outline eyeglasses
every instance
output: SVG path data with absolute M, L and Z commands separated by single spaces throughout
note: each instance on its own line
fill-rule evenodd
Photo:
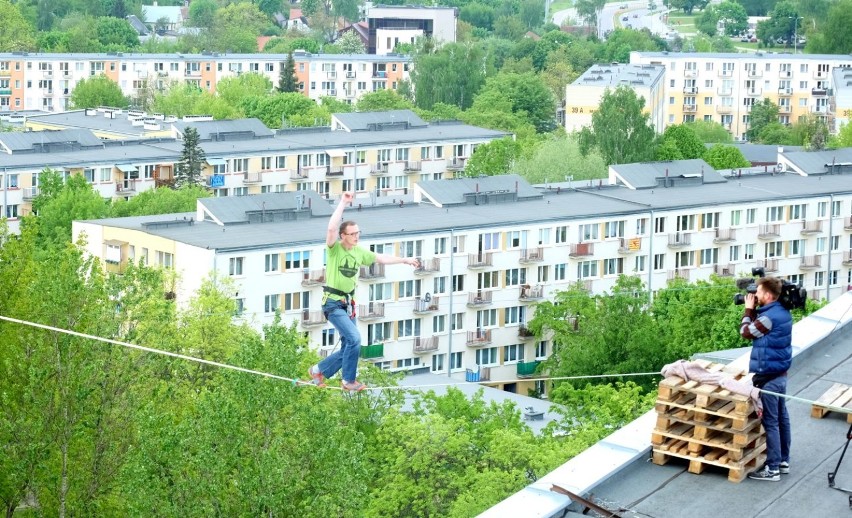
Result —
M 360 236 L 361 232 L 362 231 L 358 231 L 356 232 L 346 233 L 343 235 L 350 236 Z

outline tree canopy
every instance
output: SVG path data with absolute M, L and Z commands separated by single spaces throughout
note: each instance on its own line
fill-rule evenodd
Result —
M 119 85 L 104 75 L 100 74 L 89 78 L 80 80 L 72 91 L 70 99 L 71 105 L 74 109 L 94 108 L 101 106 L 106 106 L 122 108 L 128 106 L 128 100 L 123 94 Z
M 598 150 L 607 165 L 646 161 L 654 155 L 654 130 L 650 123 L 648 114 L 643 112 L 645 102 L 644 98 L 637 96 L 634 90 L 622 84 L 614 90 L 605 90 L 598 108 L 592 116 L 592 127 L 584 127 L 579 134 L 580 151 L 585 155 L 593 148 Z

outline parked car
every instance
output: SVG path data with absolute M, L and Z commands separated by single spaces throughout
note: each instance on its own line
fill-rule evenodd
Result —
M 628 19 L 628 16 L 624 16 L 622 19 L 622 21 L 626 21 L 624 22 L 628 21 L 629 17 Z
M 638 18 L 639 14 L 638 16 L 638 12 L 637 14 L 633 14 L 633 18 Z

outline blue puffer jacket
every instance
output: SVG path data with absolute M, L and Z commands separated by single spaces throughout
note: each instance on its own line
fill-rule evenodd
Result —
M 792 315 L 776 301 L 757 309 L 758 317 L 766 316 L 772 321 L 772 329 L 768 334 L 754 340 L 749 363 L 749 371 L 753 373 L 765 374 L 782 373 L 788 370 L 792 362 L 792 348 L 791 344 L 792 332 Z

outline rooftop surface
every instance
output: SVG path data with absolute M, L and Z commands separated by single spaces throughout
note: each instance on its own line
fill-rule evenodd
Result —
M 586 85 L 597 86 L 625 84 L 634 87 L 647 87 L 656 83 L 665 73 L 665 67 L 654 65 L 626 64 L 595 64 L 589 68 L 574 81 L 572 85 Z

